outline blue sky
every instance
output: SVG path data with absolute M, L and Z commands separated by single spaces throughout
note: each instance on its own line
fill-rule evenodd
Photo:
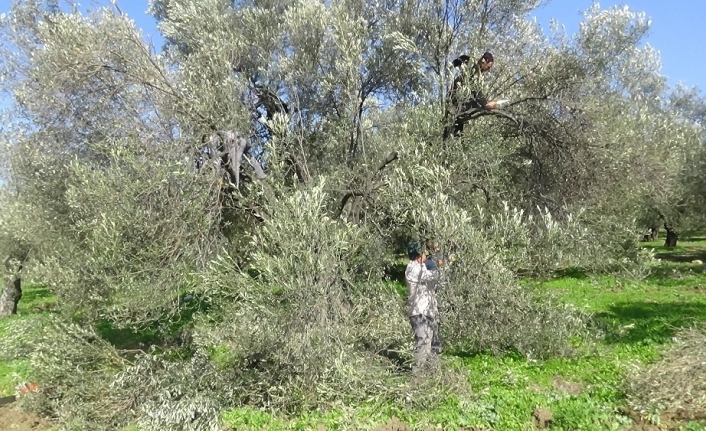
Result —
M 706 32 L 703 28 L 706 23 L 706 0 L 628 0 L 620 1 L 608 0 L 599 2 L 604 9 L 615 5 L 628 5 L 632 10 L 645 12 L 652 20 L 652 26 L 646 42 L 661 52 L 662 73 L 666 75 L 671 86 L 680 81 L 689 86 L 697 86 L 706 91 Z M 550 17 L 564 24 L 569 35 L 575 33 L 581 18 L 581 12 L 589 8 L 595 2 L 591 0 L 550 0 L 548 4 L 537 9 L 535 14 L 540 24 L 548 29 Z M 162 40 L 155 26 L 155 20 L 146 13 L 148 0 L 117 0 L 121 9 L 135 20 L 138 26 L 142 28 L 146 38 L 151 38 L 157 48 L 161 48 Z M 109 5 L 109 0 L 84 0 L 80 2 L 86 6 L 98 4 Z M 0 12 L 6 12 L 10 9 L 11 0 L 0 0 Z
M 698 86 L 702 91 L 706 90 L 706 32 L 703 27 L 706 23 L 706 0 L 637 0 L 607 1 L 598 2 L 602 8 L 626 5 L 633 11 L 645 12 L 652 21 L 650 32 L 645 41 L 661 52 L 662 73 L 667 76 L 670 85 L 682 82 L 689 86 Z M 547 5 L 536 9 L 537 20 L 547 29 L 551 17 L 565 25 L 568 34 L 575 34 L 582 17 L 581 12 L 586 10 L 595 2 L 590 0 L 552 0 Z

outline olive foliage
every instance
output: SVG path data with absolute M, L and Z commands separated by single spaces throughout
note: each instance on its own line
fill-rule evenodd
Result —
M 245 404 L 287 413 L 374 400 L 427 406 L 439 401 L 442 386 L 463 392 L 465 378 L 442 361 L 435 374 L 410 380 L 406 372 L 412 340 L 404 300 L 393 280 L 405 242 L 435 237 L 450 261 L 441 271 L 442 334 L 448 351 L 517 353 L 533 358 L 575 354 L 570 339 L 590 336 L 585 315 L 520 283 L 520 275 L 544 276 L 572 266 L 591 271 L 627 271 L 635 277 L 645 276 L 653 256 L 638 249 L 635 220 L 644 215 L 647 201 L 662 209 L 686 196 L 684 166 L 698 166 L 704 130 L 667 101 L 668 93 L 655 50 L 639 46 L 650 25 L 647 17 L 624 8 L 588 9 L 578 34 L 547 37 L 529 15 L 539 0 L 449 1 L 298 1 L 153 0 L 150 7 L 167 42 L 160 52 L 145 44 L 133 22 L 117 8 L 69 9 L 45 0 L 17 0 L 2 19 L 3 89 L 14 97 L 3 134 L 7 206 L 0 217 L 0 249 L 8 256 L 18 244 L 31 251 L 23 270 L 56 294 L 58 314 L 38 328 L 19 326 L 4 342 L 3 355 L 30 355 L 39 383 L 56 389 L 42 396 L 44 413 L 58 417 L 68 428 L 112 429 L 134 423 L 153 429 L 216 429 L 221 410 Z M 444 139 L 448 90 L 456 72 L 450 62 L 462 53 L 477 58 L 489 48 L 497 63 L 484 81 L 490 99 L 510 98 L 508 106 L 476 115 L 459 137 Z M 114 338 L 131 331 L 153 334 L 146 345 Z M 106 400 L 126 408 L 115 414 L 106 413 Z

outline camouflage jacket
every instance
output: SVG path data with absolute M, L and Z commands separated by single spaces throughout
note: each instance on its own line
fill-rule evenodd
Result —
M 408 301 L 408 316 L 423 315 L 432 318 L 436 318 L 438 313 L 438 308 L 435 291 L 436 284 L 438 276 L 435 272 L 429 271 L 426 267 L 425 263 L 421 263 L 414 261 L 410 261 L 405 270 L 405 279 L 409 294 Z

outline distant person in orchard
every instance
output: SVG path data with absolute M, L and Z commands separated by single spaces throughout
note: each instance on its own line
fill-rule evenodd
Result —
M 435 339 L 439 341 L 438 326 L 438 309 L 435 289 L 438 276 L 436 272 L 429 271 L 425 264 L 426 256 L 421 244 L 417 243 L 411 243 L 408 251 L 409 261 L 405 271 L 405 279 L 409 294 L 408 301 L 408 315 L 416 340 L 415 357 L 417 370 L 421 370 L 430 364 L 433 355 L 438 354 L 438 350 L 431 347 Z
M 481 58 L 474 65 L 469 67 L 470 56 L 462 55 L 453 61 L 453 66 L 461 69 L 459 75 L 454 79 L 449 96 L 449 107 L 447 111 L 447 119 L 453 118 L 453 124 L 446 127 L 444 133 L 445 140 L 451 135 L 460 136 L 466 123 L 471 119 L 473 114 L 483 110 L 494 110 L 498 105 L 498 101 L 488 100 L 483 90 L 483 84 L 484 74 L 491 70 L 494 62 L 493 55 L 489 52 L 485 52 Z

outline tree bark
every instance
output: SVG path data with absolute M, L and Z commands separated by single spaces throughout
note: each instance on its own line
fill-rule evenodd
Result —
M 671 225 L 670 225 L 666 223 L 664 225 L 666 232 L 666 237 L 664 247 L 670 247 L 668 248 L 676 247 L 678 238 L 678 234 L 677 234 L 676 230 L 673 229 Z
M 16 274 L 13 278 L 8 280 L 3 287 L 2 292 L 0 295 L 0 317 L 7 317 L 18 313 L 17 312 L 18 304 L 22 296 L 21 279 L 20 275 Z
M 18 313 L 17 312 L 18 304 L 22 296 L 21 277 L 23 266 L 28 256 L 28 251 L 25 251 L 17 256 L 19 263 L 14 269 L 12 255 L 5 260 L 5 266 L 11 276 L 6 280 L 0 294 L 0 317 L 7 317 Z
M 398 159 L 399 155 L 397 151 L 390 152 L 384 161 L 383 160 L 376 171 L 365 181 L 362 189 L 352 190 L 348 191 L 343 197 L 334 218 L 339 218 L 342 214 L 348 202 L 353 198 L 352 203 L 353 209 L 357 208 L 356 203 L 363 203 L 358 199 L 367 197 L 371 193 L 376 191 L 387 184 L 386 182 L 373 183 L 377 174 L 381 172 L 389 165 Z M 350 187 L 353 188 L 352 184 Z

